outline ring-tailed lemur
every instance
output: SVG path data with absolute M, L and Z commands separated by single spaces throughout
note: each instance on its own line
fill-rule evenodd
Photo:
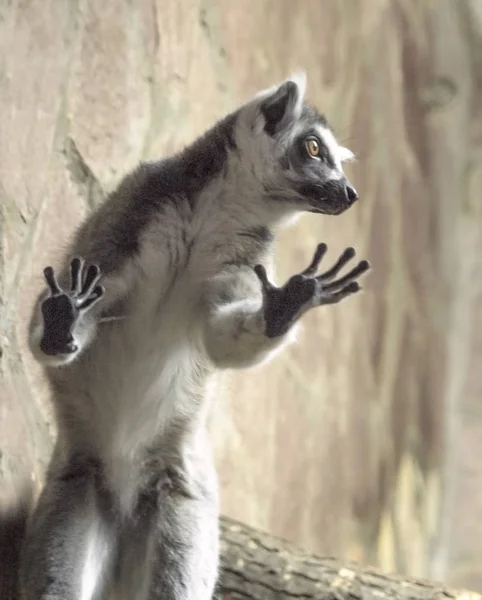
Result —
M 291 216 L 307 211 L 337 216 L 353 204 L 358 195 L 343 173 L 342 162 L 353 155 L 338 144 L 324 117 L 304 101 L 304 80 L 301 76 L 261 92 L 179 154 L 160 161 L 141 164 L 79 228 L 58 278 L 50 266 L 44 271 L 48 289 L 38 298 L 30 328 L 30 344 L 35 357 L 45 365 L 56 413 L 58 437 L 43 491 L 25 534 L 20 571 L 22 600 L 91 600 L 104 597 L 108 589 L 124 600 L 210 600 L 216 580 L 218 565 L 218 490 L 205 430 L 209 380 L 217 368 L 245 368 L 269 359 L 292 339 L 297 320 L 312 307 L 335 303 L 360 289 L 356 279 L 370 267 L 364 260 L 345 275 L 335 279 L 355 253 L 349 247 L 332 268 L 317 277 L 317 269 L 327 247 L 320 243 L 310 265 L 279 288 L 270 282 L 270 250 L 274 232 Z

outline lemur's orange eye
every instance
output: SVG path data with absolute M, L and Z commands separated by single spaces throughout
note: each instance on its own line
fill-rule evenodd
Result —
M 309 155 L 314 158 L 318 157 L 320 153 L 320 146 L 317 140 L 313 138 L 308 138 L 305 143 L 306 144 L 306 148 Z

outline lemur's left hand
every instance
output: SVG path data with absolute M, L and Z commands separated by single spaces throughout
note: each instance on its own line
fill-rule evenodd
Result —
M 341 255 L 331 269 L 317 276 L 316 271 L 327 250 L 327 244 L 320 243 L 309 266 L 299 274 L 295 275 L 288 280 L 285 285 L 279 288 L 275 286 L 268 280 L 265 268 L 261 265 L 255 266 L 254 270 L 262 285 L 266 327 L 266 336 L 272 338 L 283 335 L 298 318 L 312 307 L 337 303 L 344 298 L 357 292 L 362 288 L 356 280 L 364 273 L 370 269 L 370 264 L 365 260 L 360 261 L 357 266 L 340 278 L 334 280 L 340 271 L 355 255 L 355 249 L 347 248 Z
M 75 353 L 78 349 L 73 337 L 72 332 L 78 319 L 92 309 L 94 305 L 101 300 L 104 294 L 104 289 L 99 283 L 101 275 L 98 265 L 91 265 L 87 268 L 84 260 L 76 256 L 70 263 L 71 279 L 71 290 L 65 290 L 60 287 L 53 269 L 50 265 L 44 269 L 44 276 L 50 290 L 50 295 L 43 300 L 41 307 L 44 323 L 44 329 L 43 336 L 40 342 L 40 347 L 46 355 L 65 354 Z

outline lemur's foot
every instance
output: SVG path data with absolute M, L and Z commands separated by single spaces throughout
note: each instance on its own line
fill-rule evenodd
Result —
M 315 275 L 319 265 L 327 250 L 327 244 L 320 243 L 309 266 L 305 270 L 289 279 L 285 285 L 279 288 L 269 282 L 265 268 L 261 265 L 257 265 L 254 269 L 261 283 L 263 291 L 266 327 L 266 336 L 272 338 L 283 335 L 289 328 L 301 315 L 312 307 L 337 303 L 344 298 L 361 290 L 360 284 L 356 280 L 364 273 L 370 269 L 370 264 L 365 260 L 360 261 L 357 266 L 343 276 L 335 280 L 340 271 L 355 255 L 355 249 L 347 248 L 340 256 L 331 269 L 317 276 Z
M 70 267 L 71 273 L 71 289 L 67 291 L 61 289 L 53 269 L 50 265 L 44 269 L 44 276 L 52 294 L 43 301 L 41 308 L 44 320 L 44 331 L 40 346 L 41 350 L 47 355 L 70 354 L 76 352 L 78 348 L 72 333 L 73 329 L 78 318 L 90 310 L 102 297 L 104 293 L 104 288 L 98 284 L 101 277 L 100 268 L 95 265 L 91 265 L 87 268 L 83 259 L 77 257 L 72 260 Z

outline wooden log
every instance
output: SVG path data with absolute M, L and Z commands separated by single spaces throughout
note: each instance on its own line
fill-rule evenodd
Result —
M 237 521 L 224 517 L 221 521 L 221 569 L 216 596 L 217 600 L 285 600 L 300 599 L 312 600 L 451 600 L 478 600 L 482 598 L 478 593 L 461 590 L 450 589 L 443 583 L 413 579 L 397 575 L 388 574 L 351 562 L 342 562 L 333 558 L 321 558 L 297 548 L 285 541 L 254 529 Z

